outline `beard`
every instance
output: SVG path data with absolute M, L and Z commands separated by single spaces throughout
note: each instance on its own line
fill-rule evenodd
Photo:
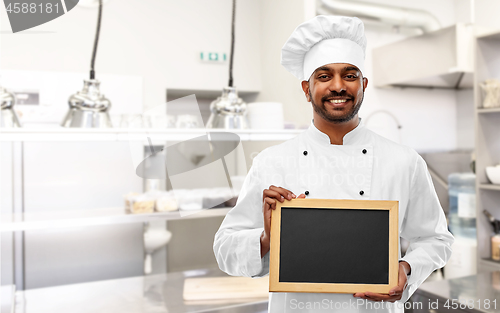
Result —
M 335 91 L 328 95 L 323 96 L 319 105 L 315 103 L 309 89 L 309 94 L 314 111 L 325 120 L 336 124 L 343 123 L 347 122 L 353 119 L 358 113 L 364 99 L 364 91 L 361 99 L 358 104 L 354 104 L 354 105 L 341 115 L 334 115 L 328 112 L 324 104 L 325 100 L 332 97 L 347 96 L 352 100 L 356 99 L 351 95 L 347 95 L 341 92 L 340 94 Z

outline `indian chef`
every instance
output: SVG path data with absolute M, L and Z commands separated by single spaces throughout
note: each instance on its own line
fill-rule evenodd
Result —
M 213 249 L 220 269 L 232 276 L 262 277 L 269 274 L 270 226 L 271 216 L 277 202 L 299 198 L 378 200 L 399 200 L 399 236 L 411 242 L 403 258 L 400 254 L 398 285 L 385 294 L 362 292 L 351 294 L 301 293 L 269 293 L 269 312 L 400 312 L 404 311 L 403 305 L 424 280 L 435 270 L 444 266 L 450 257 L 453 237 L 447 229 L 447 224 L 424 160 L 411 148 L 397 144 L 367 129 L 358 115 L 368 83 L 365 73 L 364 59 L 367 41 L 364 32 L 364 26 L 360 19 L 340 16 L 318 16 L 297 27 L 282 48 L 281 64 L 300 80 L 305 97 L 313 108 L 313 119 L 308 129 L 296 137 L 281 144 L 265 149 L 255 158 L 244 183 L 236 206 L 228 213 L 215 236 Z M 365 262 L 371 262 L 368 254 Z

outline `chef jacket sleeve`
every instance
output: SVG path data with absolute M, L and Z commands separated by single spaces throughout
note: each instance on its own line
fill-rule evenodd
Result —
M 452 234 L 448 231 L 447 224 L 444 213 L 441 207 L 425 162 L 419 154 L 417 158 L 412 177 L 408 206 L 406 212 L 401 231 L 401 237 L 408 240 L 410 244 L 404 257 L 399 260 L 409 262 L 411 269 L 411 275 L 408 276 L 408 286 L 404 292 L 401 301 L 407 301 L 412 294 L 433 271 L 444 266 L 451 256 L 451 246 L 454 241 Z
M 236 204 L 227 214 L 215 236 L 213 249 L 216 259 L 221 270 L 232 276 L 261 277 L 269 274 L 269 251 L 262 259 L 260 255 L 260 236 L 264 229 L 262 205 L 263 201 L 262 196 L 265 188 L 261 182 L 259 166 L 259 155 L 254 159 L 253 164 L 245 179 Z

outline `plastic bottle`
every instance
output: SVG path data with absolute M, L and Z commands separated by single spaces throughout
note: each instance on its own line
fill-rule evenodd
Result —
M 450 204 L 449 217 L 449 221 L 450 231 L 457 237 L 476 240 L 476 205 L 475 182 L 475 174 L 471 173 L 453 173 L 448 176 L 449 206 Z

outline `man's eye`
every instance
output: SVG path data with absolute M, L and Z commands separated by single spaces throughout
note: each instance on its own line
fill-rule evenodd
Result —
M 345 76 L 347 77 L 345 78 L 351 79 L 355 79 L 358 77 L 356 75 L 350 74 Z
M 326 75 L 321 75 L 317 78 L 322 79 L 328 78 L 328 76 Z

